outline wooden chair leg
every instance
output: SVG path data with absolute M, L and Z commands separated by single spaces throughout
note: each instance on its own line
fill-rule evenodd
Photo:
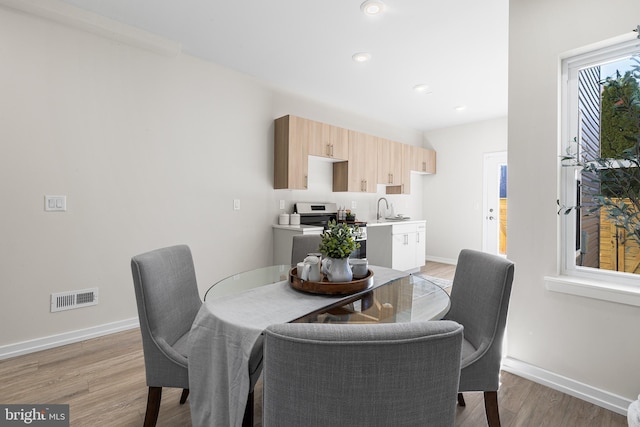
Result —
M 485 391 L 484 394 L 485 409 L 487 421 L 489 427 L 500 427 L 500 420 L 498 406 L 497 391 Z
M 180 400 L 180 403 L 181 405 L 185 403 L 188 397 L 189 393 L 189 389 L 183 389 Z
M 242 425 L 242 427 L 253 427 L 254 397 L 254 393 L 252 389 L 248 396 L 247 403 L 245 409 Z
M 466 406 L 466 402 L 465 401 L 462 393 L 458 393 L 457 397 L 458 403 L 460 406 L 464 407 Z
M 162 387 L 149 387 L 147 405 L 145 417 L 144 422 L 144 427 L 155 427 L 157 422 L 159 411 L 162 393 Z

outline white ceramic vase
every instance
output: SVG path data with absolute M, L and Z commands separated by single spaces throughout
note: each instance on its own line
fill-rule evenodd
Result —
M 333 258 L 325 258 L 325 264 L 323 267 L 328 280 L 332 282 L 347 282 L 351 281 L 353 277 L 351 268 L 348 262 L 348 258 L 343 258 L 339 259 Z

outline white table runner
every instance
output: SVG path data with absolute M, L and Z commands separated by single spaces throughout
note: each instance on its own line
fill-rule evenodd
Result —
M 190 401 L 192 425 L 200 427 L 241 426 L 250 386 L 249 367 L 250 355 L 254 345 L 266 327 L 272 324 L 285 323 L 349 297 L 334 297 L 301 293 L 291 288 L 287 281 L 277 283 L 252 289 L 239 294 L 209 299 L 203 304 L 193 324 L 189 339 L 189 367 Z M 370 266 L 374 274 L 374 288 L 406 275 L 402 272 L 382 267 Z

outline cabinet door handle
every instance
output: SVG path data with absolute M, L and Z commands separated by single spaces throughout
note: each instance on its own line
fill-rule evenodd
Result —
M 308 175 L 305 175 L 304 178 L 304 188 L 308 188 Z
M 330 156 L 333 157 L 334 157 L 334 145 L 332 144 L 330 144 Z
M 327 156 L 331 157 L 331 151 L 330 144 L 327 143 L 326 146 L 326 152 Z

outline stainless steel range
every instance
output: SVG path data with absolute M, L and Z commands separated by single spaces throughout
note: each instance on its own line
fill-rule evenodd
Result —
M 293 212 L 300 214 L 300 224 L 318 226 L 327 229 L 327 225 L 330 220 L 336 220 L 337 216 L 337 203 L 322 202 L 318 203 L 306 202 L 299 202 L 294 204 L 294 208 Z
M 328 202 L 299 202 L 294 204 L 294 213 L 300 214 L 300 224 L 314 226 L 323 227 L 326 231 L 328 222 L 337 219 L 338 208 L 336 203 Z M 366 222 L 349 222 L 345 221 L 348 225 L 359 228 L 356 234 L 356 241 L 360 244 L 360 248 L 353 252 L 350 256 L 352 258 L 366 258 Z

